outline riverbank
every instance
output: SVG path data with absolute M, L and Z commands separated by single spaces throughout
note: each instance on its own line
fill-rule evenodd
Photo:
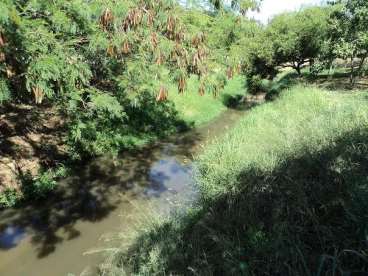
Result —
M 68 156 L 73 155 L 73 149 L 68 148 L 67 126 L 60 111 L 55 108 L 45 107 L 39 107 L 35 108 L 29 105 L 18 105 L 14 104 L 2 109 L 3 113 L 0 118 L 0 207 L 12 207 L 27 198 L 33 200 L 44 197 L 57 187 L 57 183 L 68 174 Z M 178 114 L 178 118 L 187 129 L 203 125 L 215 119 L 227 110 L 225 98 L 235 97 L 240 93 L 245 94 L 244 77 L 238 76 L 228 82 L 217 99 L 213 95 L 207 94 L 201 97 L 198 92 L 199 81 L 193 75 L 188 82 L 188 91 L 183 94 L 178 94 L 176 87 L 172 86 L 169 93 L 169 101 L 173 103 Z M 126 139 L 130 150 L 153 142 L 173 134 L 177 130 L 174 126 L 166 133 L 155 134 L 150 132 L 140 133 L 133 133 Z
M 134 243 L 118 249 L 105 265 L 104 275 L 118 275 L 133 274 L 142 275 L 167 274 L 184 275 L 188 274 L 205 275 L 258 275 L 269 274 L 292 275 L 323 275 L 326 271 L 367 272 L 366 242 L 368 189 L 366 184 L 368 160 L 368 131 L 367 97 L 364 92 L 346 93 L 328 92 L 312 87 L 296 86 L 275 101 L 256 108 L 239 122 L 229 133 L 209 146 L 198 159 L 199 169 L 198 179 L 200 194 L 197 206 L 186 214 L 151 224 L 138 231 Z
M 145 219 L 149 219 L 152 209 L 155 215 L 166 214 L 172 210 L 186 208 L 196 196 L 197 191 L 192 178 L 193 172 L 192 159 L 203 150 L 203 145 L 224 134 L 224 130 L 230 129 L 242 115 L 242 111 L 228 109 L 214 120 L 190 131 L 174 135 L 160 141 L 120 155 L 115 161 L 108 157 L 98 158 L 74 169 L 79 173 L 67 177 L 58 184 L 58 188 L 45 199 L 17 208 L 9 208 L 0 212 L 0 275 L 65 275 L 70 272 L 78 275 L 83 272 L 96 275 L 98 266 L 105 258 L 105 253 L 120 245 L 120 239 L 114 235 L 118 232 L 125 236 L 131 236 L 135 228 Z

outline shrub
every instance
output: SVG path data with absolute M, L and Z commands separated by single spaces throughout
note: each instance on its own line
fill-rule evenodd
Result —
M 21 193 L 18 192 L 17 200 L 13 203 L 18 203 L 24 200 L 35 200 L 40 199 L 45 197 L 53 190 L 57 187 L 57 181 L 61 178 L 67 177 L 68 172 L 67 168 L 63 165 L 59 165 L 59 166 L 52 169 L 41 170 L 37 176 L 32 176 L 28 174 L 23 175 L 20 180 L 21 182 Z
M 6 208 L 13 207 L 16 205 L 20 198 L 19 192 L 13 189 L 6 189 L 0 193 L 0 210 L 2 207 Z
M 262 80 L 261 76 L 257 75 L 254 75 L 247 78 L 247 88 L 249 93 L 252 94 L 256 94 L 260 92 L 262 92 Z

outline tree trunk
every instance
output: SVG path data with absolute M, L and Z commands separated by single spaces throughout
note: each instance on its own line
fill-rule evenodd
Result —
M 359 66 L 357 70 L 358 76 L 360 74 L 362 69 L 367 56 L 363 56 L 361 59 L 360 64 L 359 62 Z
M 354 57 L 351 57 L 351 62 L 350 67 L 351 65 L 350 70 L 350 85 L 353 86 L 354 84 Z
M 310 66 L 309 71 L 312 72 L 314 63 L 315 63 L 315 61 L 312 57 L 309 61 Z
M 297 72 L 299 77 L 301 77 L 301 64 L 300 63 L 296 63 L 295 69 Z
M 333 78 L 332 73 L 333 65 L 333 61 L 332 59 L 329 63 L 329 64 L 328 79 L 331 80 L 332 80 L 332 76 Z

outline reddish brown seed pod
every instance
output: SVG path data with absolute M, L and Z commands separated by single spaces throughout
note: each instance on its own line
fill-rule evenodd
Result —
M 143 14 L 142 10 L 138 8 L 137 8 L 130 10 L 124 20 L 122 26 L 123 24 L 123 30 L 126 31 L 127 31 L 135 27 L 136 27 L 142 22 Z
M 164 62 L 164 56 L 160 53 L 162 52 L 159 52 L 156 60 L 156 64 L 158 65 L 162 65 Z
M 233 78 L 234 72 L 233 68 L 229 66 L 227 69 L 226 73 L 227 77 L 229 80 Z
M 199 47 L 203 42 L 204 44 L 205 38 L 205 37 L 204 33 L 201 32 L 197 34 L 192 38 L 192 46 L 195 47 Z
M 151 11 L 147 11 L 147 24 L 150 28 L 153 24 L 154 22 L 154 13 Z
M 32 88 L 32 91 L 34 95 L 36 105 L 37 104 L 41 104 L 43 100 L 44 96 L 44 92 L 43 91 L 40 87 L 37 86 Z
M 6 42 L 4 34 L 0 32 L 0 47 L 6 46 L 5 45 Z
M 110 44 L 107 49 L 106 51 L 109 56 L 112 57 L 115 55 L 115 50 L 114 46 Z
M 164 86 L 162 85 L 159 90 L 158 94 L 156 98 L 156 101 L 166 101 L 168 97 L 168 89 Z
M 129 42 L 127 41 L 125 41 L 122 46 L 122 49 L 121 50 L 123 54 L 129 54 L 131 51 L 131 46 Z
M 181 43 L 185 38 L 185 34 L 183 30 L 181 28 L 175 35 L 175 40 L 177 43 Z
M 186 88 L 186 79 L 184 77 L 180 77 L 179 79 L 178 86 L 178 90 L 180 94 L 184 93 L 184 92 Z
M 155 49 L 157 47 L 158 43 L 158 39 L 157 32 L 156 34 L 155 32 L 151 34 L 151 36 L 150 40 L 152 48 Z
M 201 83 L 201 86 L 200 84 L 198 92 L 200 96 L 204 96 L 205 92 L 205 87 L 203 83 Z
M 166 23 L 166 29 L 168 33 L 172 36 L 174 32 L 175 28 L 176 22 L 175 18 L 173 16 L 169 16 Z
M 6 58 L 5 53 L 1 52 L 0 53 L 0 62 L 5 62 Z
M 241 64 L 240 63 L 236 66 L 235 70 L 237 74 L 240 74 L 241 72 Z
M 100 26 L 104 29 L 102 30 L 107 30 L 108 27 L 113 23 L 114 17 L 112 11 L 108 8 L 106 8 L 100 17 Z

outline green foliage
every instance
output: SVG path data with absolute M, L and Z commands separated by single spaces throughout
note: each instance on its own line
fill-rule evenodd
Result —
M 203 38 L 195 40 L 198 28 L 191 28 L 192 33 L 186 31 L 180 17 L 198 24 L 201 20 L 194 21 L 193 16 L 181 16 L 185 11 L 173 1 L 160 0 L 152 1 L 105 1 L 95 0 L 88 3 L 84 1 L 47 1 L 43 0 L 27 1 L 8 0 L 2 3 L 3 9 L 0 26 L 0 57 L 5 61 L 0 66 L 1 89 L 0 102 L 8 101 L 11 93 L 13 99 L 28 102 L 33 99 L 37 105 L 46 101 L 62 108 L 67 119 L 69 131 L 68 142 L 72 156 L 77 158 L 86 155 L 97 155 L 108 152 L 115 153 L 124 146 L 129 146 L 133 137 L 143 135 L 138 131 L 153 131 L 150 136 L 162 136 L 173 130 L 177 124 L 178 119 L 172 107 L 166 103 L 155 103 L 154 98 L 162 85 L 177 82 L 181 92 L 186 89 L 186 80 L 190 74 L 198 74 L 203 80 L 212 79 L 212 69 L 206 65 L 206 55 L 207 49 Z M 223 87 L 223 79 L 216 78 L 212 82 L 203 81 L 204 86 L 209 83 L 208 91 L 218 92 L 219 87 Z M 172 81 L 167 78 L 167 71 L 173 76 Z
M 281 14 L 274 18 L 267 27 L 266 33 L 269 37 L 274 49 L 274 54 L 278 64 L 292 63 L 290 64 L 300 74 L 301 67 L 306 61 L 310 61 L 318 57 L 322 46 L 323 41 L 327 34 L 328 20 L 329 12 L 329 8 L 313 7 L 298 12 Z
M 0 193 L 0 208 L 6 208 L 13 207 L 21 203 L 25 200 L 35 200 L 44 198 L 53 190 L 57 187 L 57 181 L 62 178 L 67 177 L 68 171 L 66 167 L 61 165 L 51 169 L 45 170 L 43 171 L 41 170 L 38 175 L 34 177 L 29 174 L 25 174 L 20 177 L 21 185 L 19 190 L 13 189 L 6 189 Z
M 18 191 L 11 189 L 6 189 L 0 193 L 0 209 L 2 208 L 6 208 L 13 207 L 17 204 L 20 198 L 19 193 Z
M 112 267 L 115 273 L 129 272 L 137 275 L 160 274 L 184 274 L 193 273 L 201 275 L 264 275 L 269 274 L 292 275 L 325 275 L 329 273 L 348 273 L 367 270 L 366 234 L 367 230 L 367 208 L 368 192 L 366 182 L 368 160 L 367 129 L 368 115 L 366 107 L 367 100 L 363 92 L 355 95 L 334 94 L 313 88 L 295 87 L 276 101 L 259 107 L 243 118 L 233 130 L 210 146 L 199 159 L 199 173 L 198 177 L 201 196 L 197 206 L 186 215 L 173 218 L 155 225 L 138 237 L 129 250 L 123 249 L 114 256 Z
M 355 75 L 360 74 L 368 54 L 368 34 L 367 30 L 368 26 L 368 4 L 366 1 L 358 0 L 349 0 L 345 1 L 338 1 L 334 7 L 334 11 L 331 15 L 329 25 L 329 40 L 327 44 L 327 48 L 325 51 L 325 55 L 334 58 L 350 59 L 351 63 L 351 72 L 350 81 L 353 85 Z M 355 68 L 353 60 L 357 57 L 360 61 L 357 69 Z
M 52 169 L 45 170 L 41 170 L 37 176 L 33 177 L 29 174 L 23 175 L 21 181 L 22 181 L 21 192 L 18 196 L 16 203 L 22 200 L 35 200 L 40 199 L 45 197 L 53 190 L 57 187 L 57 181 L 61 178 L 67 177 L 68 171 L 62 164 Z
M 198 95 L 198 91 L 200 84 L 200 82 L 196 76 L 192 76 L 188 81 L 188 91 L 182 95 L 178 95 L 176 87 L 171 86 L 169 90 L 169 100 L 175 104 L 175 108 L 178 112 L 180 117 L 181 118 L 190 124 L 197 126 L 207 123 L 219 116 L 220 116 L 221 112 L 225 111 L 228 104 L 228 99 L 234 99 L 239 96 L 241 97 L 246 94 L 245 82 L 243 76 L 237 76 L 230 80 L 228 80 L 224 88 L 217 97 L 209 93 L 202 96 Z
M 255 75 L 248 78 L 247 83 L 248 92 L 252 94 L 256 94 L 260 92 L 262 92 L 262 80 L 261 76 L 257 75 Z
M 4 103 L 5 102 L 9 101 L 11 98 L 10 90 L 9 89 L 6 81 L 0 79 L 0 105 Z
M 229 1 L 219 0 L 209 0 L 209 1 L 213 6 L 215 10 L 228 9 L 239 12 L 245 15 L 247 11 L 252 10 L 258 10 L 261 2 L 263 1 L 261 0 L 233 0 Z

